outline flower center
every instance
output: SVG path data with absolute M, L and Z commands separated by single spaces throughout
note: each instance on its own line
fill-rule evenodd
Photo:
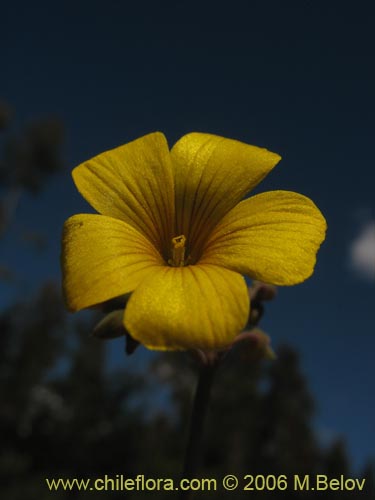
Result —
M 168 265 L 175 267 L 181 267 L 185 265 L 185 248 L 186 238 L 183 234 L 182 235 L 171 238 L 172 247 L 171 252 L 172 258 L 168 260 Z

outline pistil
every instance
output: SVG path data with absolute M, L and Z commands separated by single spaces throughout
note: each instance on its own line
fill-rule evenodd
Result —
M 174 267 L 181 267 L 185 265 L 185 249 L 186 237 L 183 235 L 174 237 L 171 241 L 172 245 L 172 258 L 168 260 L 168 264 Z

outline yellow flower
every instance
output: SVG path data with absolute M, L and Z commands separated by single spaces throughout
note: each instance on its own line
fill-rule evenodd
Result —
M 316 253 L 325 236 L 326 224 L 324 217 L 311 200 L 299 194 L 286 191 L 265 192 L 241 201 L 243 197 L 263 179 L 280 160 L 278 155 L 260 148 L 210 134 L 194 133 L 183 136 L 170 151 L 163 133 L 152 133 L 125 145 L 99 155 L 73 169 L 73 179 L 80 193 L 101 215 L 87 214 L 76 215 L 67 220 L 64 227 L 62 261 L 64 291 L 69 310 L 76 311 L 133 291 L 124 314 L 124 325 L 135 339 L 151 349 L 183 349 L 198 348 L 208 350 L 225 348 L 245 326 L 249 312 L 248 290 L 243 275 L 275 285 L 291 285 L 304 281 L 312 274 L 316 259 Z

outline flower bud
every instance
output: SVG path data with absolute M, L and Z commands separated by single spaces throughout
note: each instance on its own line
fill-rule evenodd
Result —
M 240 356 L 243 361 L 252 362 L 262 359 L 275 359 L 276 355 L 270 346 L 270 337 L 259 328 L 255 328 L 250 331 L 245 331 L 238 335 L 233 344 L 233 346 L 239 346 Z
M 273 285 L 265 283 L 258 281 L 254 281 L 251 287 L 249 287 L 249 293 L 251 301 L 260 301 L 258 302 L 268 301 L 274 299 L 277 293 L 277 288 Z
M 104 317 L 95 327 L 93 331 L 93 336 L 97 338 L 102 340 L 106 340 L 120 337 L 126 335 L 126 330 L 123 324 L 123 317 L 124 313 L 123 309 L 119 309 L 111 312 Z

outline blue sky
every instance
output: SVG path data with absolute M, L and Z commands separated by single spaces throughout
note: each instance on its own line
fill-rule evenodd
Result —
M 350 247 L 374 218 L 374 163 L 373 156 L 375 71 L 373 61 L 374 39 L 372 2 L 329 2 L 234 1 L 229 2 L 140 2 L 136 5 L 113 0 L 104 2 L 13 2 L 3 7 L 0 23 L 1 71 L 0 98 L 13 105 L 17 125 L 39 116 L 56 115 L 64 121 L 67 134 L 64 153 L 68 169 L 54 178 L 40 198 L 23 197 L 17 215 L 17 222 L 0 249 L 1 261 L 17 269 L 23 280 L 15 290 L 0 283 L 0 299 L 4 305 L 16 294 L 30 295 L 45 278 L 59 279 L 59 248 L 62 223 L 69 215 L 90 210 L 74 188 L 69 171 L 78 163 L 98 153 L 155 130 L 164 131 L 170 144 L 189 131 L 211 132 L 267 148 L 280 154 L 284 159 L 256 190 L 285 189 L 300 192 L 312 198 L 328 219 L 328 237 L 319 254 L 315 275 L 302 285 L 281 289 L 277 300 L 268 307 L 263 327 L 272 337 L 274 345 L 289 341 L 301 351 L 303 369 L 319 405 L 315 424 L 324 436 L 345 435 L 356 466 L 374 454 L 375 406 L 373 392 L 374 370 L 374 280 L 352 270 Z M 41 231 L 48 237 L 48 248 L 41 256 L 22 246 L 15 252 L 15 241 L 22 226 Z M 111 348 L 111 361 L 118 364 L 123 346 L 115 342 Z M 139 353 L 133 362 L 142 364 L 145 356 Z

